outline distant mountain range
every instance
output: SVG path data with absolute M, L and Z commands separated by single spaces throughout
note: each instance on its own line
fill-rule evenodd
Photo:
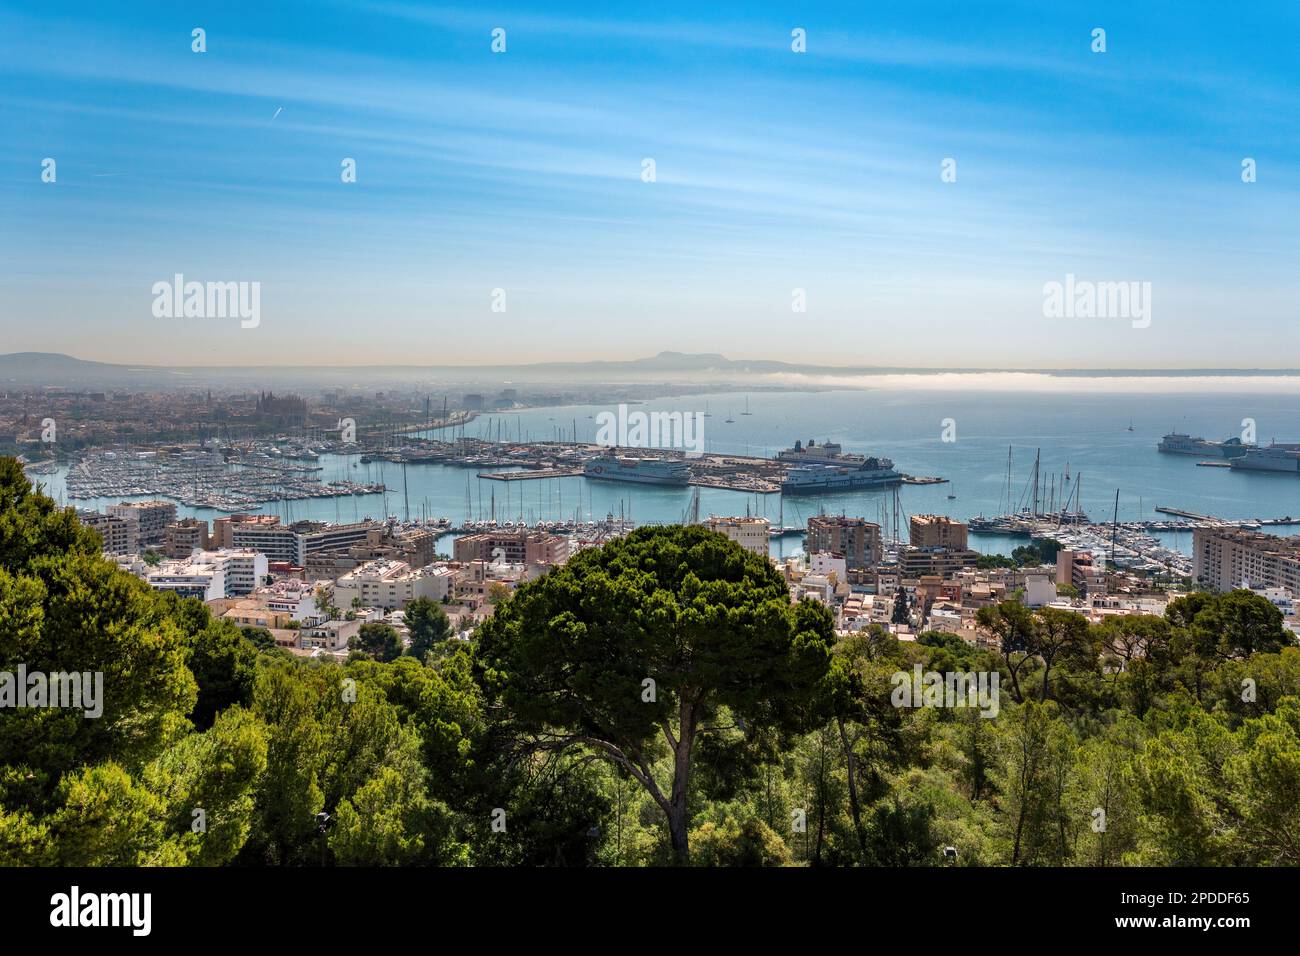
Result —
M 651 357 L 620 361 L 554 362 L 503 365 L 249 366 L 166 366 L 126 365 L 85 360 L 58 353 L 29 352 L 0 354 L 0 385 L 55 386 L 74 388 L 117 387 L 213 386 L 230 385 L 277 387 L 368 387 L 371 383 L 437 382 L 462 384 L 491 383 L 645 382 L 687 380 L 704 384 L 734 384 L 760 377 L 784 376 L 840 378 L 865 375 L 1020 372 L 1066 377 L 1300 376 L 1298 369 L 1039 369 L 854 366 L 809 365 L 770 360 L 736 360 L 717 353 L 688 353 L 665 351 Z M 761 383 L 777 386 L 796 383 L 776 381 Z

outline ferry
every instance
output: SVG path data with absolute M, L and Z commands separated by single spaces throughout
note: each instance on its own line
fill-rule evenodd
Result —
M 1164 453 L 1216 457 L 1227 459 L 1235 459 L 1243 456 L 1255 446 L 1243 443 L 1240 439 L 1233 437 L 1220 442 L 1211 441 L 1184 433 L 1173 432 L 1163 436 L 1158 445 L 1158 451 Z
M 601 455 L 586 461 L 583 473 L 587 479 L 609 480 L 659 485 L 686 486 L 691 478 L 689 465 L 683 460 L 660 457 L 637 457 L 619 454 L 617 449 L 611 449 Z
M 826 442 L 819 446 L 811 439 L 805 446 L 797 439 L 793 447 L 779 452 L 777 456 L 778 460 L 792 463 L 807 464 L 858 464 L 865 460 L 864 456 L 843 453 L 841 444 Z
M 1281 472 L 1300 475 L 1300 444 L 1275 444 L 1265 447 L 1251 448 L 1246 454 L 1231 461 L 1231 467 L 1244 470 Z
M 880 488 L 900 485 L 903 479 L 901 474 L 894 470 L 892 460 L 885 458 L 868 457 L 856 463 L 799 465 L 788 469 L 781 483 L 781 493 L 790 495 L 828 493 L 857 488 Z

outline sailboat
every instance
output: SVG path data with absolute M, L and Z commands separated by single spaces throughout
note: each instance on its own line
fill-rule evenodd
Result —
M 745 399 L 745 410 L 741 413 L 743 417 L 744 416 L 749 416 L 752 414 L 749 409 L 748 395 Z
M 707 418 L 712 416 L 709 410 L 709 405 L 706 400 L 705 406 L 705 410 L 703 414 L 703 417 Z
M 735 423 L 735 419 L 731 417 L 731 414 L 729 410 L 728 416 L 724 421 L 724 423 Z
M 1133 419 L 1130 419 L 1130 423 L 1127 429 L 1127 431 L 1132 432 L 1135 430 L 1132 420 Z

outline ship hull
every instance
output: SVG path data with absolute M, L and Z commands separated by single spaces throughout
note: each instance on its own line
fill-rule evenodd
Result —
M 884 488 L 902 484 L 902 476 L 885 477 L 857 478 L 794 485 L 782 482 L 781 495 L 804 495 L 834 493 L 839 491 L 869 488 Z
M 584 477 L 591 480 L 608 481 L 678 487 L 686 487 L 689 483 L 689 477 L 678 478 L 631 474 L 603 473 L 598 474 L 584 473 Z
M 1170 441 L 1167 437 L 1158 444 L 1157 449 L 1160 453 L 1232 460 L 1244 456 L 1252 446 L 1236 441 L 1222 442 L 1210 441 L 1202 439 L 1189 439 Z
M 1292 474 L 1300 474 L 1300 460 L 1293 458 L 1289 460 L 1276 460 L 1266 459 L 1262 460 L 1246 458 L 1233 459 L 1232 467 L 1239 470 L 1273 472 Z

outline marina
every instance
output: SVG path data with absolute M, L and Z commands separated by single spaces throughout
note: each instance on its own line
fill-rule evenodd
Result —
M 125 498 L 143 496 L 160 496 L 173 499 L 184 505 L 232 513 L 247 510 L 271 502 L 377 494 L 387 490 L 382 483 L 358 482 L 344 479 L 322 483 L 316 475 L 322 469 L 315 465 L 296 465 L 274 460 L 267 454 L 228 457 L 212 451 L 189 451 L 174 455 L 126 449 L 92 452 L 73 464 L 66 477 L 66 491 L 68 499 Z
M 703 514 L 764 516 L 791 533 L 773 536 L 773 554 L 790 553 L 811 513 L 847 513 L 890 525 L 890 488 L 827 489 L 810 496 L 778 494 L 782 476 L 795 463 L 780 460 L 791 434 L 828 434 L 840 453 L 884 453 L 907 464 L 898 474 L 951 476 L 962 486 L 959 501 L 946 483 L 899 485 L 902 512 L 944 514 L 969 523 L 975 550 L 1004 554 L 1038 530 L 1058 537 L 1095 511 L 1142 529 L 1168 547 L 1188 552 L 1197 520 L 1153 512 L 1152 500 L 1192 513 L 1286 534 L 1300 503 L 1300 486 L 1263 472 L 1194 467 L 1188 456 L 1158 453 L 1140 418 L 1128 433 L 1131 405 L 1121 397 L 1107 398 L 1080 417 L 1069 398 L 1040 398 L 1029 406 L 1008 396 L 963 397 L 971 419 L 1005 435 L 1005 420 L 1042 443 L 1037 510 L 1048 515 L 1033 521 L 1033 477 L 1018 490 L 1008 478 L 1008 444 L 976 437 L 973 424 L 958 444 L 917 438 L 950 410 L 951 397 L 939 394 L 839 392 L 766 394 L 720 438 L 710 438 L 698 459 L 678 450 L 637 450 L 636 455 L 682 458 L 691 469 L 689 487 L 589 480 L 576 473 L 605 449 L 593 441 L 599 406 L 570 406 L 481 416 L 469 426 L 377 435 L 363 443 L 346 444 L 323 428 L 267 439 L 220 443 L 219 457 L 235 475 L 246 462 L 264 474 L 262 492 L 252 496 L 234 477 L 216 477 L 232 493 L 194 496 L 194 480 L 182 469 L 168 479 L 133 468 L 120 481 L 80 482 L 76 465 L 100 453 L 81 451 L 31 464 L 27 471 L 61 500 L 98 491 L 102 495 L 76 499 L 80 506 L 107 506 L 125 498 L 172 497 L 180 503 L 180 514 L 209 518 L 235 510 L 321 520 L 352 520 L 401 512 L 410 517 L 452 515 L 457 526 L 466 519 L 571 520 L 621 512 L 638 524 L 679 521 L 688 495 L 699 490 Z M 1198 419 L 1183 399 L 1148 398 L 1153 420 L 1186 418 L 1204 434 L 1216 432 L 1214 421 L 1240 421 L 1238 406 Z M 726 397 L 674 397 L 644 402 L 647 411 L 702 407 L 708 399 L 726 409 Z M 196 453 L 198 446 L 137 446 L 99 449 L 121 453 L 154 452 L 166 459 Z M 296 481 L 350 493 L 286 499 L 282 486 Z M 1288 420 L 1300 413 L 1300 401 L 1285 401 L 1271 416 Z M 1016 460 L 1039 457 L 1033 443 L 1013 451 Z M 567 423 L 561 441 L 555 421 Z

